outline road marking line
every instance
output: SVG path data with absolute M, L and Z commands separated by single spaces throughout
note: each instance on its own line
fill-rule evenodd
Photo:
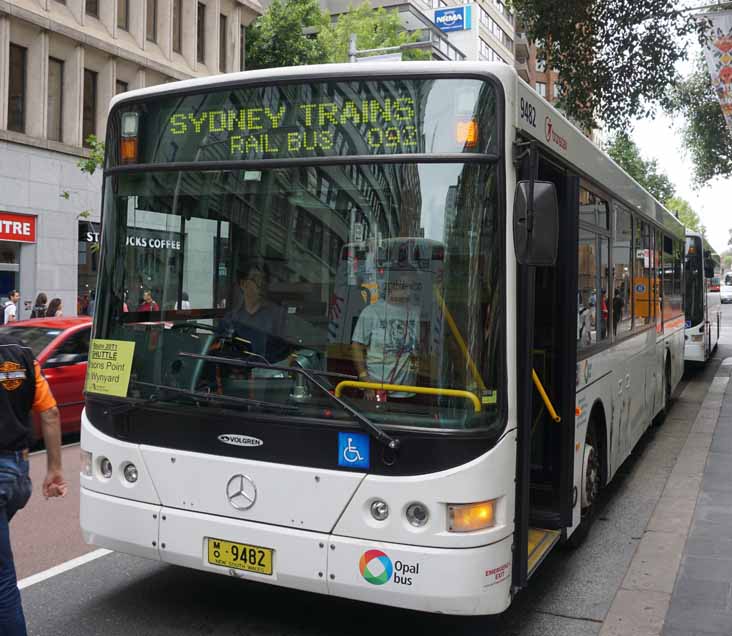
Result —
M 98 549 L 55 566 L 46 570 L 27 577 L 19 581 L 17 585 L 21 590 L 37 583 L 41 582 L 109 554 L 113 551 L 106 549 Z

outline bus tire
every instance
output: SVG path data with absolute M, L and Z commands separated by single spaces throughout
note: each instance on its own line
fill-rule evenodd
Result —
M 581 521 L 577 528 L 567 540 L 566 545 L 573 549 L 579 547 L 585 540 L 596 515 L 597 501 L 604 482 L 604 457 L 603 444 L 601 440 L 602 428 L 600 423 L 601 417 L 595 408 L 592 413 L 588 425 L 583 453 L 583 473 L 581 485 L 581 491 L 578 496 L 578 503 L 581 507 Z
M 672 395 L 671 372 L 672 374 L 670 357 L 667 352 L 664 368 L 664 390 L 665 396 L 664 411 L 664 419 L 669 413 L 671 406 Z

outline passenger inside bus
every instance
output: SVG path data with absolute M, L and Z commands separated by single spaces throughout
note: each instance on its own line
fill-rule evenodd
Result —
M 414 385 L 417 380 L 417 356 L 420 351 L 421 334 L 420 323 L 420 306 L 412 302 L 412 290 L 418 283 L 415 271 L 391 271 L 388 280 L 384 283 L 386 296 L 371 304 L 366 305 L 359 316 L 352 338 L 354 363 L 360 380 L 389 384 Z M 384 395 L 369 389 L 364 391 L 365 399 L 382 401 Z M 396 398 L 413 397 L 413 392 L 391 392 L 390 397 Z

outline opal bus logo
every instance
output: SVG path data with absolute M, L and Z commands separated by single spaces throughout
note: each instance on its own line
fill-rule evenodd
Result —
M 382 585 L 386 583 L 391 579 L 393 572 L 393 565 L 391 559 L 383 552 L 379 550 L 371 549 L 362 554 L 359 563 L 359 569 L 362 576 L 366 581 L 374 585 Z
M 420 563 L 408 563 L 398 560 L 392 561 L 385 553 L 379 550 L 373 549 L 363 553 L 359 562 L 359 569 L 362 576 L 366 581 L 374 585 L 382 585 L 390 581 L 396 584 L 411 586 L 419 573 Z
M 261 439 L 253 437 L 235 434 L 221 434 L 217 439 L 221 442 L 226 444 L 244 447 L 258 447 L 263 445 L 263 441 Z

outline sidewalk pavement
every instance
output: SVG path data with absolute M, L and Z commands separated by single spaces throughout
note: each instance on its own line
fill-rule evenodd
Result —
M 659 437 L 688 435 L 625 576 L 602 626 L 599 636 L 732 636 L 732 382 L 732 358 L 728 358 L 719 367 L 693 423 L 672 420 L 660 425 Z
M 722 398 L 715 428 L 709 425 L 712 436 L 694 514 L 664 625 L 663 636 L 732 635 L 732 382 L 728 382 Z M 722 363 L 714 383 L 728 380 L 732 369 L 732 359 L 728 358 Z

